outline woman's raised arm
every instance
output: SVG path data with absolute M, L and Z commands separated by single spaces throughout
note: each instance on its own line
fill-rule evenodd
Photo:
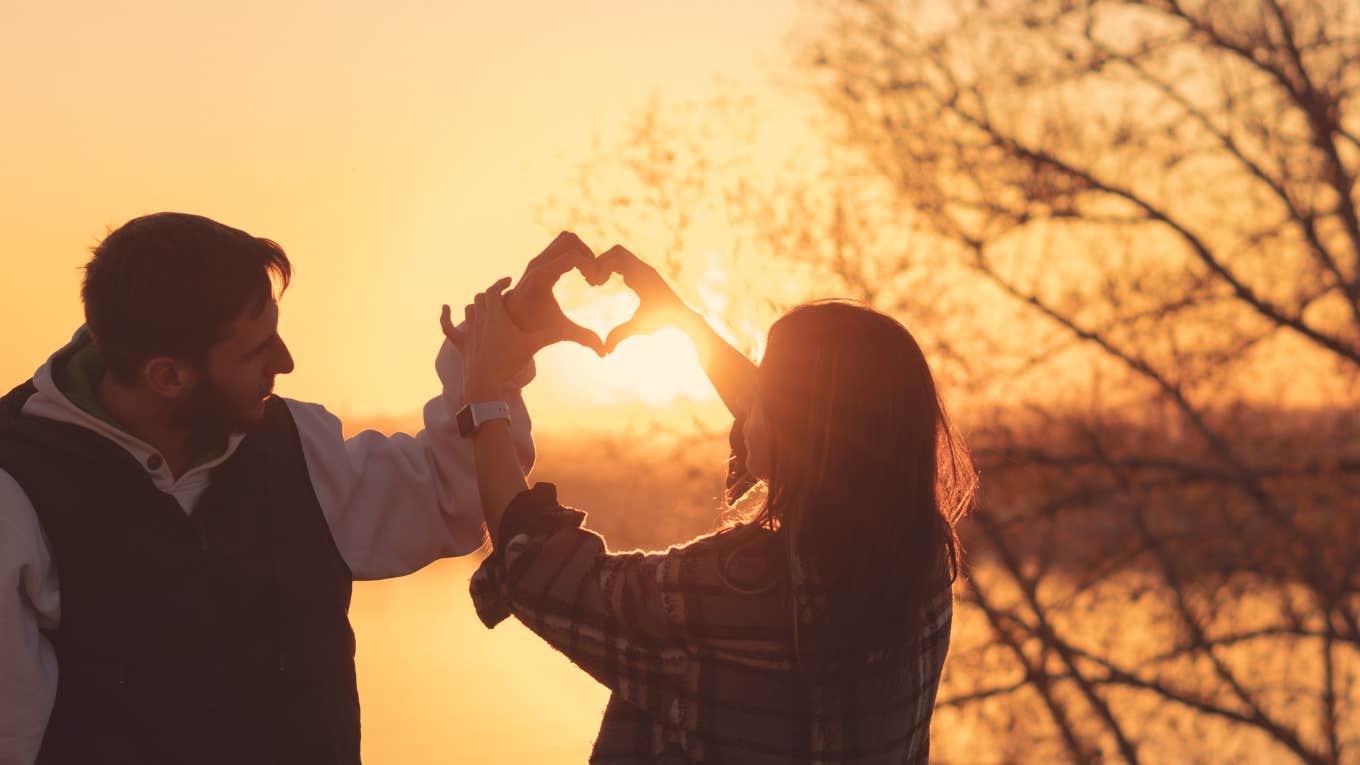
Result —
M 755 387 L 757 366 L 741 352 L 726 341 L 709 325 L 703 316 L 685 303 L 654 268 L 620 245 L 616 245 L 598 257 L 596 283 L 602 283 L 610 273 L 618 273 L 623 277 L 625 284 L 639 296 L 639 306 L 633 317 L 610 332 L 605 342 L 606 351 L 611 352 L 627 337 L 669 327 L 680 328 L 691 338 L 706 373 L 721 398 L 734 417 L 741 418 L 747 413 Z

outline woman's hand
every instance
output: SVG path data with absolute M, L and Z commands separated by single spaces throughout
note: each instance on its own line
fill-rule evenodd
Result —
M 625 284 L 638 295 L 640 301 L 637 309 L 631 318 L 609 332 L 604 344 L 606 352 L 611 352 L 625 339 L 637 334 L 645 334 L 667 327 L 682 327 L 694 316 L 694 312 L 684 303 L 655 268 L 644 262 L 630 251 L 620 245 L 615 245 L 596 259 L 597 272 L 602 275 L 616 273 L 622 276 Z
M 684 330 L 693 342 L 705 372 L 729 410 L 737 417 L 745 417 L 749 410 L 756 386 L 756 365 L 709 326 L 704 317 L 684 303 L 656 270 L 623 247 L 616 245 L 596 259 L 596 279 L 614 272 L 622 275 L 625 284 L 639 296 L 640 303 L 633 317 L 609 332 L 605 344 L 606 352 L 612 352 L 626 337 L 667 327 L 675 327 Z
M 492 400 L 500 396 L 510 380 L 531 360 L 534 353 L 548 343 L 549 338 L 556 335 L 551 329 L 537 333 L 527 333 L 521 330 L 511 318 L 506 308 L 503 293 L 511 280 L 507 277 L 496 282 L 486 291 L 477 295 L 473 303 L 465 308 L 465 323 L 462 333 L 463 379 L 464 399 L 469 402 Z

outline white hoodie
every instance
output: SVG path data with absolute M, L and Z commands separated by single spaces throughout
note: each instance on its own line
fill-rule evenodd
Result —
M 341 421 L 320 405 L 284 399 L 296 424 L 313 488 L 336 544 L 356 579 L 381 579 L 409 574 L 438 559 L 468 554 L 482 546 L 485 536 L 471 440 L 459 437 L 454 415 L 462 403 L 461 356 L 446 340 L 434 364 L 444 390 L 424 406 L 424 429 L 414 437 L 400 433 L 389 437 L 369 430 L 344 440 Z M 0 765 L 31 765 L 36 759 L 56 693 L 59 668 L 54 651 L 41 632 L 59 627 L 61 610 L 56 568 L 33 506 L 14 478 L 0 469 Z M 175 478 L 153 447 L 81 409 L 56 387 L 50 359 L 34 374 L 36 393 L 25 403 L 23 414 L 79 425 L 118 444 L 142 464 L 156 487 L 176 499 L 187 515 L 210 484 L 214 468 L 229 458 L 245 436 L 232 435 L 224 454 Z M 520 458 L 527 472 L 534 459 L 529 418 L 519 389 L 533 377 L 532 363 L 504 395 L 511 408 L 511 428 Z M 81 339 L 84 327 L 73 336 L 72 345 Z

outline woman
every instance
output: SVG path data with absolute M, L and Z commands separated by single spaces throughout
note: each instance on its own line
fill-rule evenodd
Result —
M 512 614 L 613 691 L 590 762 L 923 763 L 928 759 L 930 717 L 951 630 L 951 585 L 960 564 L 954 524 L 971 503 L 975 475 L 959 440 L 952 433 L 921 350 L 905 328 L 884 314 L 847 302 L 817 302 L 793 309 L 773 324 L 759 368 L 726 343 L 680 300 L 655 270 L 618 246 L 597 259 L 598 277 L 618 272 L 641 299 L 637 315 L 607 339 L 609 349 L 631 333 L 678 326 L 691 336 L 712 382 L 736 419 L 730 486 L 764 481 L 767 496 L 757 514 L 745 523 L 658 553 L 608 553 L 602 538 L 582 528 L 584 513 L 560 506 L 550 483 L 528 488 L 504 421 L 487 422 L 474 435 L 479 483 L 494 551 L 472 579 L 473 602 L 489 627 Z M 495 396 L 509 372 L 526 364 L 537 344 L 508 319 L 500 293 L 503 280 L 467 308 L 465 395 L 470 402 Z

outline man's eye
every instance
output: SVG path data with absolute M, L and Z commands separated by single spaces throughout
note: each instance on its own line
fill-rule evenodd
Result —
M 261 354 L 270 348 L 278 340 L 278 336 L 275 335 L 257 347 L 250 353 L 250 357 L 255 357 Z

